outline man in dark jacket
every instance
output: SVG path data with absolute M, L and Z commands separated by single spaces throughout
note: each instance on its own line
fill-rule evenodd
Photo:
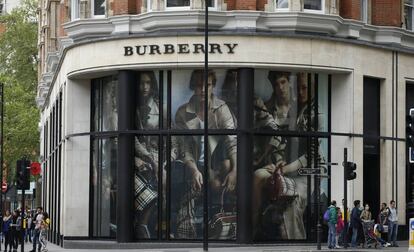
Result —
M 357 243 L 356 245 L 357 240 L 358 230 L 359 229 L 361 225 L 361 221 L 360 216 L 361 212 L 359 208 L 360 208 L 360 202 L 359 200 L 355 200 L 354 203 L 354 207 L 352 210 L 351 215 L 351 219 L 350 228 L 352 228 L 352 236 L 351 245 L 352 247 L 356 247 Z
M 328 248 L 330 249 L 334 249 L 336 245 L 336 240 L 335 242 L 336 236 L 336 229 L 337 219 L 336 202 L 334 199 L 331 203 L 331 204 L 328 209 L 329 211 L 329 216 L 328 225 L 329 229 L 328 234 Z

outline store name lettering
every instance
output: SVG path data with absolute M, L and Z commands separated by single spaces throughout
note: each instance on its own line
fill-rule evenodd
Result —
M 157 45 L 148 45 L 128 46 L 124 46 L 124 56 L 131 56 L 135 54 L 140 55 L 151 55 L 174 54 L 174 53 L 181 54 L 188 54 L 192 53 L 196 54 L 201 53 L 205 54 L 204 44 L 198 43 L 192 44 L 179 44 L 175 45 L 171 44 Z M 236 43 L 223 43 L 225 44 L 210 43 L 208 47 L 208 53 L 211 54 L 234 54 L 234 50 L 239 45 Z

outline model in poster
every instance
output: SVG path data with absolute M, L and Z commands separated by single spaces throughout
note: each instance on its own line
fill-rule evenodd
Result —
M 255 173 L 254 184 L 254 223 L 258 233 L 263 226 L 261 223 L 270 223 L 262 220 L 270 217 L 266 216 L 268 211 L 272 211 L 271 217 L 273 222 L 278 226 L 274 239 L 305 239 L 306 237 L 303 215 L 307 204 L 307 178 L 304 176 L 299 176 L 297 172 L 300 168 L 307 167 L 308 163 L 307 150 L 307 139 L 294 137 L 282 138 L 279 142 L 277 137 L 272 137 L 267 140 L 263 151 L 259 151 L 255 163 L 258 168 Z M 277 123 L 279 129 L 286 129 L 296 131 L 308 131 L 308 121 L 311 125 L 310 130 L 315 131 L 315 109 L 309 111 L 308 100 L 308 89 L 307 74 L 301 72 L 297 76 L 297 84 L 298 92 L 297 103 L 293 96 L 289 93 L 292 89 L 288 88 L 291 84 L 290 79 L 291 75 L 288 73 L 270 71 L 268 77 L 272 84 L 273 94 L 270 100 L 264 105 L 256 102 L 256 106 L 271 113 Z M 267 187 L 270 189 L 267 194 L 263 195 L 263 189 Z M 322 117 L 319 113 L 319 129 L 322 124 Z M 310 108 L 315 108 L 313 99 Z M 312 149 L 319 147 L 314 145 Z M 320 160 L 322 156 L 319 151 Z M 296 116 L 296 111 L 300 112 Z M 261 218 L 262 222 L 258 223 Z M 267 204 L 263 204 L 267 200 Z
M 151 219 L 157 218 L 153 213 L 154 208 L 158 194 L 157 189 L 158 163 L 158 136 L 135 136 L 135 197 L 136 219 L 136 234 L 137 238 L 142 239 L 150 238 L 154 228 L 149 226 Z M 136 123 L 138 129 L 159 129 L 159 113 L 158 90 L 158 84 L 153 71 L 139 72 L 139 82 L 137 96 Z
M 183 136 L 179 142 L 181 152 L 180 157 L 184 164 L 185 174 L 188 174 L 190 182 L 191 189 L 181 198 L 180 207 L 177 218 L 177 238 L 199 238 L 196 227 L 194 227 L 194 211 L 202 203 L 197 199 L 200 199 L 203 182 L 203 175 L 205 159 L 204 154 L 204 137 L 200 135 L 194 135 L 192 136 Z M 236 153 L 237 145 L 236 136 L 226 136 L 209 136 L 208 142 L 209 164 L 208 170 L 210 175 L 209 188 L 212 195 L 213 201 L 224 192 L 234 193 L 236 186 L 237 172 Z M 202 70 L 194 70 L 191 76 L 189 88 L 194 92 L 189 101 L 180 107 L 177 112 L 175 118 L 176 125 L 178 129 L 204 129 L 204 106 L 205 102 L 204 73 Z M 209 129 L 235 129 L 235 121 L 229 108 L 224 101 L 216 97 L 213 93 L 213 89 L 216 84 L 216 76 L 214 71 L 209 71 L 208 76 L 208 119 Z

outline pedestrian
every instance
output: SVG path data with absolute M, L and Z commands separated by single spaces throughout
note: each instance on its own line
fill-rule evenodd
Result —
M 378 217 L 377 224 L 378 222 L 378 232 L 383 233 L 385 230 L 384 226 L 388 225 L 388 208 L 386 203 L 384 202 L 385 203 L 381 203 L 380 211 Z
M 340 248 L 339 244 L 339 238 L 342 233 L 343 233 L 344 225 L 343 216 L 340 208 L 338 207 L 336 207 L 337 215 L 336 236 L 336 244 L 335 248 Z
M 11 252 L 12 250 L 12 246 L 11 233 L 10 226 L 12 221 L 12 217 L 9 210 L 6 210 L 5 217 L 4 215 L 3 221 L 3 225 L 2 227 L 3 233 L 5 237 L 5 242 L 4 246 L 5 246 L 4 252 L 7 252 L 7 248 L 9 245 L 9 251 Z
M 361 221 L 362 221 L 366 222 L 371 221 L 372 217 L 372 215 L 370 211 L 370 208 L 368 204 L 365 204 L 365 207 L 360 216 Z
M 329 216 L 328 225 L 329 229 L 328 234 L 328 248 L 330 249 L 334 249 L 336 245 L 335 239 L 336 237 L 336 229 L 337 219 L 336 202 L 337 201 L 333 200 L 328 208 L 329 212 Z
M 27 229 L 28 239 L 31 244 L 32 240 L 32 231 L 33 231 L 32 227 L 34 226 L 32 222 L 33 222 L 33 220 L 32 216 L 31 211 L 28 212 L 27 225 Z
M 36 246 L 38 247 L 38 251 L 40 252 L 41 250 L 41 245 L 39 242 L 40 230 L 41 224 L 43 220 L 43 209 L 42 207 L 38 207 L 36 211 L 36 213 L 33 219 L 34 230 L 33 245 L 33 249 L 29 252 L 36 252 Z
M 348 241 L 348 238 L 347 238 L 349 230 L 350 220 L 350 215 L 351 215 L 348 207 L 346 206 L 345 205 L 345 201 L 346 200 L 342 199 L 342 205 L 340 211 L 341 209 L 342 216 L 342 220 L 344 224 L 344 227 L 341 234 L 340 233 L 339 241 L 339 245 L 340 243 L 343 247 Z M 346 214 L 347 222 L 345 226 L 345 208 L 346 210 Z
M 359 200 L 355 200 L 354 203 L 354 208 L 352 209 L 351 216 L 350 228 L 352 229 L 352 233 L 351 246 L 355 248 L 357 246 L 356 242 L 357 243 L 358 230 L 361 226 L 360 212 L 359 208 L 360 206 L 360 202 Z
M 18 210 L 14 210 L 12 216 L 11 220 L 12 220 L 10 227 L 11 233 L 11 242 L 13 249 L 14 252 L 17 252 L 18 247 L 20 238 L 21 224 L 21 220 L 20 213 Z
M 49 228 L 50 223 L 50 219 L 48 214 L 49 213 L 45 212 L 43 214 L 43 219 L 41 223 L 40 230 L 39 242 L 41 245 L 41 250 L 42 252 L 46 252 L 47 250 L 47 232 Z
M 398 228 L 398 215 L 395 201 L 393 200 L 390 201 L 390 206 L 388 209 L 388 242 L 392 244 L 390 245 L 393 247 L 399 247 L 397 243 L 396 243 Z

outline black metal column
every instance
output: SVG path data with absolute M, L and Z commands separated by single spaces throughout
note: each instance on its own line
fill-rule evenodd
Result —
M 344 148 L 344 159 L 343 163 L 344 173 L 344 210 L 344 228 L 347 228 L 348 224 L 348 201 L 347 196 L 348 198 L 347 191 L 347 174 L 346 170 L 347 160 L 347 148 Z M 347 232 L 345 231 L 344 239 L 343 244 L 344 242 L 344 248 L 346 248 L 348 247 L 348 243 Z
M 134 212 L 134 136 L 130 134 L 124 134 L 120 133 L 118 136 L 117 172 L 117 209 L 116 213 L 117 217 L 117 242 L 134 242 L 134 230 L 133 226 Z M 123 132 L 134 129 L 135 107 L 135 94 L 136 78 L 134 72 L 130 71 L 120 71 L 118 75 L 118 131 Z
M 238 243 L 251 243 L 253 234 L 252 229 L 252 191 L 253 177 L 252 162 L 253 148 L 252 150 L 253 140 L 250 132 L 253 127 L 253 115 L 254 69 L 250 68 L 239 69 L 238 80 L 238 123 L 239 133 L 237 137 L 237 157 L 238 155 L 237 164 L 237 203 L 238 207 L 237 240 Z

